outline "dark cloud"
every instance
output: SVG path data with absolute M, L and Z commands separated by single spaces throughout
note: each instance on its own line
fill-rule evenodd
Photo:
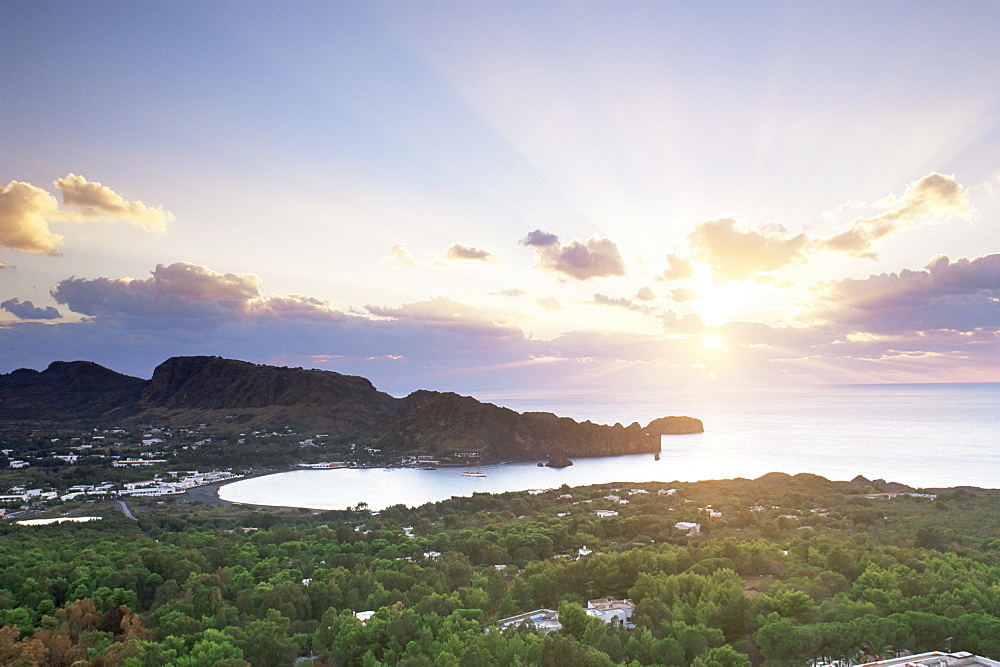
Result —
M 56 302 L 65 305 L 74 312 L 93 317 L 164 318 L 200 320 L 205 324 L 236 318 L 254 318 L 325 319 L 343 317 L 340 313 L 321 300 L 298 296 L 283 297 L 265 296 L 260 291 L 261 279 L 253 274 L 222 274 L 203 266 L 181 262 L 167 266 L 157 265 L 149 279 L 71 278 L 60 282 L 52 292 Z
M 520 244 L 531 247 L 543 247 L 555 245 L 559 242 L 558 236 L 536 229 L 528 234 L 525 238 L 520 241 Z
M 37 307 L 30 301 L 21 302 L 17 297 L 0 302 L 0 308 L 7 311 L 24 320 L 47 320 L 58 319 L 60 315 L 59 311 L 54 307 L 49 306 L 44 308 Z
M 671 280 L 687 278 L 693 276 L 694 272 L 693 266 L 690 261 L 675 254 L 671 253 L 667 255 L 668 268 L 659 274 L 658 279 L 663 280 Z
M 539 267 L 552 272 L 579 280 L 587 280 L 593 278 L 625 275 L 625 266 L 616 244 L 610 240 L 594 237 L 585 242 L 574 240 L 562 246 L 557 236 L 535 229 L 520 243 L 534 248 Z
M 943 329 L 970 331 L 982 328 L 1000 329 L 1000 253 L 972 259 L 962 258 L 952 263 L 944 256 L 935 257 L 922 271 L 905 270 L 898 273 L 872 275 L 862 280 L 848 279 L 818 286 L 817 291 L 822 305 L 804 315 L 805 321 L 822 321 L 858 332 L 889 333 Z
M 804 261 L 804 252 L 807 247 L 807 238 L 802 234 L 786 239 L 786 230 L 779 226 L 773 226 L 759 231 L 739 229 L 735 220 L 726 218 L 699 223 L 687 238 L 693 247 L 695 258 L 711 267 L 715 281 L 751 279 L 765 273 Z

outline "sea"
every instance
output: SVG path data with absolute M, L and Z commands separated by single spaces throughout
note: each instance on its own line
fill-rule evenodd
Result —
M 661 395 L 633 391 L 599 392 L 529 392 L 516 394 L 477 394 L 476 398 L 520 411 L 542 411 L 601 424 L 645 424 L 659 417 L 677 415 L 695 416 L 704 422 L 705 433 L 663 436 L 658 460 L 651 454 L 576 459 L 571 467 L 560 469 L 538 467 L 537 462 L 505 463 L 481 466 L 486 477 L 465 476 L 461 467 L 441 467 L 435 470 L 392 468 L 297 470 L 233 482 L 219 489 L 221 499 L 240 503 L 320 509 L 344 509 L 364 504 L 373 511 L 399 504 L 414 506 L 478 492 L 494 493 L 606 483 L 665 482 L 758 477 L 769 472 L 814 473 L 832 480 L 850 480 L 857 476 L 904 483 L 917 488 L 979 487 L 1000 489 L 1000 383 L 969 383 L 761 388 Z

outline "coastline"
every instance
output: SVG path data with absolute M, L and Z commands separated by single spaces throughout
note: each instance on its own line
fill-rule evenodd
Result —
M 189 489 L 184 495 L 177 498 L 175 502 L 193 505 L 201 505 L 206 508 L 218 508 L 230 506 L 239 507 L 252 511 L 283 512 L 301 514 L 317 514 L 329 510 L 320 508 L 291 505 L 278 505 L 242 502 L 225 500 L 220 497 L 220 489 L 225 485 L 248 479 L 302 470 L 296 467 L 261 470 L 250 474 L 236 480 L 227 480 Z M 963 489 L 970 492 L 979 493 L 1000 494 L 1000 488 L 980 487 L 968 485 L 959 485 L 952 487 L 928 487 L 923 490 L 938 493 Z
M 182 503 L 201 504 L 207 507 L 223 507 L 230 506 L 245 507 L 253 509 L 286 510 L 302 511 L 308 508 L 255 504 L 229 501 L 221 498 L 218 493 L 223 486 L 239 481 L 297 470 L 299 468 L 291 467 L 262 470 L 245 475 L 235 480 L 227 480 L 204 485 L 187 490 L 183 495 L 177 498 L 175 502 Z

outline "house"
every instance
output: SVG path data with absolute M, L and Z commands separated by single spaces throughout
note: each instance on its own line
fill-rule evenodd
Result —
M 610 597 L 589 601 L 585 611 L 589 617 L 599 618 L 606 623 L 619 623 L 628 628 L 634 628 L 630 621 L 633 609 L 633 605 L 629 599 L 621 600 Z M 537 631 L 545 633 L 560 630 L 562 626 L 558 618 L 558 611 L 547 609 L 538 609 L 503 619 L 497 621 L 496 626 L 501 631 L 509 627 L 516 627 L 527 626 L 532 627 Z
M 610 517 L 617 516 L 619 515 L 618 511 L 610 510 L 599 509 L 594 511 L 593 514 L 601 518 L 606 518 Z
M 673 527 L 678 530 L 686 531 L 688 536 L 692 536 L 696 535 L 700 533 L 700 524 L 691 522 L 677 522 Z
M 543 632 L 556 631 L 563 627 L 558 620 L 558 612 L 550 609 L 537 609 L 522 614 L 498 620 L 496 624 L 498 630 L 504 630 L 509 627 L 514 627 L 527 626 L 532 627 L 537 631 Z
M 634 608 L 633 603 L 628 599 L 618 599 L 611 596 L 588 601 L 586 612 L 591 617 L 599 618 L 607 624 L 614 623 L 619 623 L 627 628 L 632 628 L 631 619 Z
M 908 655 L 876 662 L 866 663 L 860 667 L 972 667 L 976 666 L 985 667 L 1000 667 L 1000 662 L 966 652 L 945 653 L 938 651 L 933 651 L 912 655 Z
M 112 463 L 113 467 L 119 468 L 130 467 L 140 467 L 149 466 L 166 463 L 166 460 L 162 459 L 121 459 Z

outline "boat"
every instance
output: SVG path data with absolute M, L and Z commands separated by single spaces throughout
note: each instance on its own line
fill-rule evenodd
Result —
M 477 458 L 475 470 L 473 470 L 468 467 L 462 473 L 463 476 L 476 477 L 486 477 L 488 473 L 482 472 L 480 466 L 481 462 L 481 458 Z

